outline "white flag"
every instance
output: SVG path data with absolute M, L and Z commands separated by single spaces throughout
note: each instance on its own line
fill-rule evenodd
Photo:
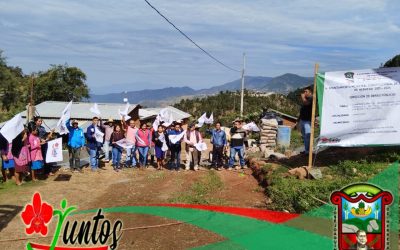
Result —
M 183 131 L 183 132 L 177 135 L 169 135 L 169 139 L 172 144 L 174 144 L 181 140 L 186 133 L 186 130 Z
M 91 112 L 99 116 L 101 115 L 101 113 L 98 107 L 98 104 L 96 103 L 94 103 L 93 107 L 90 108 L 90 112 Z
M 206 124 L 213 124 L 214 123 L 213 112 L 208 119 L 207 117 L 204 122 Z
M 117 145 L 123 148 L 124 148 L 128 149 L 133 147 L 134 145 L 135 144 L 131 142 L 125 138 L 123 139 L 122 139 L 116 142 Z
M 48 141 L 48 146 L 46 154 L 46 163 L 59 162 L 63 161 L 62 146 L 62 138 L 59 138 L 54 140 Z
M 7 121 L 5 125 L 1 128 L 0 133 L 6 138 L 9 143 L 11 143 L 13 139 L 19 135 L 24 129 L 23 120 L 20 114 L 16 114 L 11 120 Z
M 156 119 L 155 120 L 152 125 L 152 126 L 155 132 L 156 130 L 157 132 L 158 127 L 160 124 L 160 115 L 157 115 Z
M 172 114 L 171 113 L 168 119 L 164 121 L 163 126 L 168 127 L 169 126 L 174 122 Z
M 164 152 L 168 150 L 168 148 L 165 138 L 164 134 L 161 134 L 158 139 L 163 143 L 162 146 L 161 150 Z
M 102 143 L 103 143 L 104 134 L 101 130 L 96 127 L 95 128 L 95 138 L 97 142 Z
M 126 121 L 130 119 L 132 118 L 128 115 L 128 114 L 130 106 L 131 105 L 127 102 L 124 110 L 121 111 L 120 109 L 118 110 L 120 115 L 122 116 L 120 117 L 124 117 L 125 122 Z
M 260 130 L 254 122 L 253 122 L 243 125 L 243 129 L 245 130 L 257 132 L 260 132 Z
M 66 126 L 66 123 L 69 119 L 70 121 L 71 113 L 72 101 L 68 103 L 68 104 L 64 109 L 59 120 L 57 124 L 57 129 L 58 127 L 59 132 L 61 135 L 66 134 L 69 132 Z
M 199 125 L 201 125 L 202 126 L 205 122 L 207 118 L 206 113 L 204 113 L 198 120 Z
M 202 142 L 200 142 L 195 144 L 194 143 L 195 148 L 199 151 L 203 151 L 207 150 L 207 146 L 206 143 Z
M 160 120 L 165 122 L 166 121 L 168 120 L 171 114 L 169 110 L 166 108 L 164 108 L 160 110 L 159 114 L 160 116 Z

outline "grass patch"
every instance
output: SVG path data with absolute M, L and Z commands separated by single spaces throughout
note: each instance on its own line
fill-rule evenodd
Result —
M 316 199 L 329 202 L 329 197 L 332 192 L 352 183 L 365 182 L 383 171 L 392 163 L 400 159 L 400 154 L 397 148 L 379 148 L 365 155 L 359 157 L 359 160 L 343 160 L 331 165 L 319 168 L 323 175 L 323 179 L 319 180 L 300 180 L 295 177 L 285 175 L 287 168 L 282 165 L 273 168 L 272 164 L 267 164 L 261 168 L 265 178 L 269 180 L 268 184 L 265 190 L 266 194 L 273 202 L 267 206 L 270 209 L 282 211 L 285 210 L 294 213 L 305 213 L 324 204 Z
M 152 173 L 146 177 L 148 178 L 146 179 L 152 180 L 165 179 L 166 177 L 165 172 L 159 171 Z
M 169 202 L 175 203 L 196 204 L 206 204 L 223 205 L 227 203 L 224 200 L 216 198 L 211 197 L 211 193 L 212 194 L 218 191 L 223 187 L 223 183 L 215 171 L 208 171 L 207 174 L 192 184 L 189 190 L 180 193 L 175 197 L 169 199 Z
M 14 192 L 16 191 L 28 189 L 32 187 L 35 187 L 40 186 L 44 184 L 44 181 L 40 181 L 36 182 L 28 181 L 24 182 L 21 186 L 18 186 L 16 185 L 14 180 L 13 179 L 9 179 L 5 182 L 0 182 L 0 194 L 5 193 L 10 194 L 10 192 Z

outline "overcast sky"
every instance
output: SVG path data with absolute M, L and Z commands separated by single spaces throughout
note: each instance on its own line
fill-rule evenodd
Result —
M 81 0 L 20 0 L 10 1 L 0 0 L 0 48 L 10 65 L 20 66 L 26 73 L 47 69 L 50 64 L 68 64 L 82 69 L 87 75 L 87 82 L 92 92 L 96 94 L 173 86 L 188 86 L 196 89 L 213 86 L 237 79 L 241 74 L 229 70 L 213 61 L 182 36 L 142 0 L 119 1 Z M 242 53 L 247 52 L 246 75 L 261 76 L 276 76 L 288 72 L 312 77 L 314 62 L 319 62 L 321 71 L 374 68 L 400 52 L 400 0 L 394 0 L 205 0 L 148 0 L 201 46 L 217 58 L 231 67 L 238 69 L 242 68 Z

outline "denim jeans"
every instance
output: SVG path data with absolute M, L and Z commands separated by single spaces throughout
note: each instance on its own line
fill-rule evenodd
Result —
M 301 132 L 304 143 L 305 151 L 304 149 L 305 153 L 309 153 L 310 142 L 311 132 L 311 121 L 301 120 L 300 119 Z
M 112 160 L 114 169 L 119 167 L 121 159 L 122 152 L 122 148 L 116 147 L 112 147 Z
M 112 148 L 110 146 L 110 141 L 105 141 L 103 145 L 103 149 L 105 156 L 105 158 L 103 158 L 107 161 L 110 160 L 110 152 Z
M 97 169 L 98 167 L 98 150 L 96 149 L 89 149 L 90 163 L 91 168 L 93 169 Z
M 129 148 L 127 149 L 126 160 L 126 165 L 128 166 L 133 165 L 131 166 L 136 166 L 137 162 L 136 155 L 136 148 L 137 150 L 136 146 L 131 147 L 133 148 Z
M 235 156 L 237 152 L 239 156 L 240 166 L 244 166 L 245 165 L 244 156 L 244 148 L 243 146 L 241 147 L 232 147 L 230 148 L 230 152 L 229 167 L 233 167 L 235 160 Z
M 137 147 L 139 152 L 139 164 L 144 167 L 145 165 L 146 167 L 148 153 L 149 149 L 149 147 Z

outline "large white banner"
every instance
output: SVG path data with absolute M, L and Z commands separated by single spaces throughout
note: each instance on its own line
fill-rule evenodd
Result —
M 321 121 L 321 126 L 319 146 L 341 146 L 345 147 L 371 145 L 400 145 L 400 67 L 395 68 L 387 68 L 347 71 L 329 72 L 324 74 L 319 74 L 317 78 Z
M 62 138 L 57 138 L 59 139 L 52 140 L 48 142 L 48 146 L 46 154 L 46 162 L 49 163 L 55 162 L 59 162 L 63 161 L 62 146 Z

